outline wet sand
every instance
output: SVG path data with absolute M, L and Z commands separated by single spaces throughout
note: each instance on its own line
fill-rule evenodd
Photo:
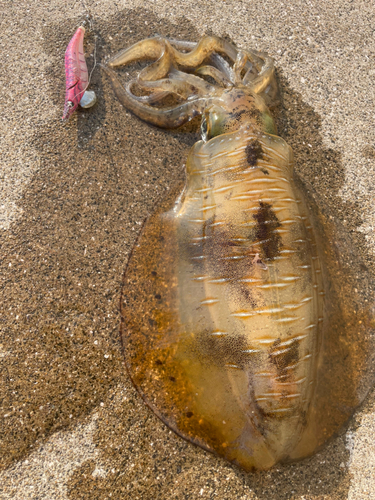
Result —
M 370 393 L 343 433 L 327 444 L 318 454 L 298 464 L 280 465 L 268 472 L 248 474 L 177 437 L 146 407 L 131 384 L 124 369 L 119 336 L 119 298 L 122 276 L 128 257 L 145 217 L 169 189 L 183 178 L 183 163 L 197 135 L 164 132 L 140 122 L 117 103 L 105 74 L 97 67 L 93 72 L 91 87 L 98 95 L 98 104 L 89 111 L 80 111 L 65 125 L 61 121 L 64 98 L 64 51 L 77 26 L 90 14 L 94 22 L 86 37 L 85 50 L 89 67 L 121 48 L 156 33 L 165 36 L 196 41 L 205 33 L 228 37 L 237 45 L 265 51 L 274 57 L 283 101 L 278 113 L 279 134 L 293 147 L 298 175 L 315 193 L 320 206 L 343 226 L 370 275 L 374 275 L 375 223 L 374 58 L 374 8 L 365 2 L 333 1 L 329 3 L 317 2 L 207 2 L 197 6 L 195 2 L 71 2 L 53 1 L 34 4 L 6 2 L 3 12 L 1 38 L 1 94 L 0 289 L 2 298 L 0 308 L 0 439 L 0 499 L 183 499 L 187 498 L 254 499 L 371 499 L 375 485 L 375 391 Z

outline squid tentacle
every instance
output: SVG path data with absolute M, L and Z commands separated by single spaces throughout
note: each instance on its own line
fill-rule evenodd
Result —
M 233 86 L 244 86 L 263 96 L 271 106 L 277 99 L 277 86 L 274 75 L 273 60 L 261 52 L 240 50 L 230 43 L 215 36 L 205 36 L 197 43 L 165 39 L 158 36 L 141 41 L 126 49 L 110 59 L 105 70 L 110 77 L 117 97 L 124 105 L 142 119 L 164 128 L 175 128 L 190 120 L 197 114 L 201 114 L 208 99 L 217 93 L 219 87 L 229 88 Z M 137 96 L 132 93 L 133 80 L 124 87 L 111 68 L 145 59 L 154 59 L 154 62 L 142 69 L 136 80 L 141 89 L 153 92 L 151 95 Z M 184 104 L 172 107 L 161 107 L 157 109 L 149 106 L 158 102 L 168 95 L 173 95 L 186 100 Z M 210 76 L 218 85 L 211 84 L 200 76 Z M 232 68 L 225 58 L 233 62 Z M 245 77 L 241 76 L 245 70 Z
M 131 89 L 133 85 L 137 84 L 137 81 L 133 79 L 129 82 L 128 82 L 124 88 L 125 91 L 131 95 L 133 99 L 139 102 L 141 102 L 152 105 L 160 101 L 171 94 L 169 91 L 156 91 L 148 95 L 136 96 L 136 95 L 132 93 Z
M 145 39 L 131 46 L 122 50 L 114 56 L 108 60 L 108 66 L 115 67 L 128 64 L 134 61 L 149 59 L 159 59 L 163 52 L 164 48 L 163 40 L 159 37 L 155 37 L 153 38 Z
M 257 94 L 261 94 L 268 106 L 274 106 L 278 104 L 279 100 L 279 91 L 275 76 L 275 72 L 273 59 L 261 52 L 254 50 L 245 52 L 249 60 L 254 64 L 256 71 L 254 74 L 251 68 L 247 72 L 242 80 L 242 84 L 249 88 Z
M 144 82 L 158 80 L 166 77 L 170 71 L 174 66 L 174 60 L 171 48 L 165 41 L 161 40 L 160 42 L 162 50 L 160 55 L 158 59 L 154 62 L 147 66 L 139 73 L 138 78 L 138 82 Z
M 183 48 L 192 48 L 192 50 L 185 52 L 181 52 L 174 48 L 168 40 L 158 37 L 143 40 L 128 48 L 120 52 L 109 60 L 108 65 L 114 67 L 127 64 L 135 60 L 154 59 L 160 59 L 167 47 L 173 53 L 175 64 L 192 69 L 201 65 L 208 56 L 215 52 L 225 55 L 230 58 L 233 62 L 236 60 L 238 50 L 230 43 L 215 36 L 205 36 L 193 47 L 185 42 L 173 41 L 173 43 Z
M 192 74 L 188 74 L 178 70 L 174 69 L 170 72 L 170 76 L 173 81 L 179 80 L 177 81 L 185 82 L 191 86 L 192 90 L 194 90 L 199 94 L 203 96 L 211 95 L 217 88 L 217 87 L 209 83 L 203 79 L 198 76 Z
M 198 68 L 195 72 L 196 74 L 201 75 L 209 76 L 215 80 L 221 87 L 229 87 L 233 86 L 233 82 L 224 75 L 220 70 L 213 66 L 209 65 L 205 65 Z
M 206 58 L 215 52 L 223 54 L 227 56 L 232 60 L 235 61 L 237 54 L 237 50 L 233 45 L 226 41 L 214 36 L 204 36 L 199 42 L 195 48 L 189 52 L 183 53 L 174 50 L 175 60 L 180 65 L 189 68 L 195 68 L 203 63 Z
M 196 76 L 184 73 L 173 68 L 166 79 L 161 79 L 154 81 L 146 81 L 138 79 L 137 82 L 142 89 L 147 90 L 162 90 L 177 94 L 186 99 L 193 95 L 206 96 L 211 94 L 217 89 L 204 80 Z
M 193 50 L 198 44 L 198 42 L 193 42 L 184 40 L 180 40 L 168 38 L 166 40 L 175 48 L 181 51 L 182 50 Z
M 251 81 L 251 67 L 250 69 L 245 76 L 242 82 L 244 85 L 248 85 L 249 83 L 253 83 L 255 79 L 260 79 L 268 76 L 269 74 L 274 72 L 274 66 L 272 58 L 261 52 L 254 50 L 245 52 L 250 62 L 253 63 L 257 71 L 255 75 L 253 73 L 252 77 L 253 81 Z
M 233 69 L 235 77 L 235 84 L 239 84 L 242 83 L 241 73 L 244 68 L 245 68 L 246 64 L 248 61 L 248 57 L 247 53 L 243 51 L 239 51 L 237 55 L 237 56 Z
M 110 78 L 116 95 L 120 102 L 129 110 L 141 119 L 161 128 L 177 128 L 189 121 L 197 115 L 202 113 L 206 104 L 207 99 L 200 97 L 178 106 L 170 108 L 158 109 L 154 109 L 135 99 L 131 92 L 124 87 L 118 78 L 115 72 L 106 66 L 102 66 L 104 70 Z
M 233 83 L 234 81 L 233 74 L 233 70 L 225 59 L 221 56 L 215 52 L 213 52 L 210 57 L 210 61 L 212 65 L 216 69 L 224 75 L 225 79 Z M 190 51 L 196 48 L 198 44 L 197 42 L 193 42 L 182 40 L 170 39 L 166 39 L 175 49 L 182 50 L 188 50 Z M 215 79 L 213 75 L 208 73 L 201 73 L 198 68 L 194 73 L 207 74 Z M 222 77 L 216 79 L 222 86 Z M 211 68 L 209 71 L 211 72 Z
M 213 53 L 210 58 L 211 61 L 214 66 L 230 81 L 234 84 L 234 75 L 232 67 L 229 64 L 222 56 L 216 53 Z

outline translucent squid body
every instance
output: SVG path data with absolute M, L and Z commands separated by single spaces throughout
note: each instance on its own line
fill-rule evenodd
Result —
M 80 26 L 75 33 L 68 45 L 65 54 L 66 89 L 64 110 L 62 119 L 66 120 L 72 115 L 79 105 L 84 108 L 88 108 L 94 105 L 96 101 L 95 92 L 86 90 L 89 84 L 88 71 L 84 55 L 83 44 L 85 30 L 84 26 Z
M 350 299 L 331 271 L 337 268 L 328 237 L 293 178 L 293 151 L 278 134 L 268 107 L 276 103 L 278 93 L 272 60 L 263 53 L 238 49 L 220 38 L 205 36 L 198 44 L 155 38 L 144 40 L 114 56 L 106 68 L 119 101 L 142 120 L 163 128 L 177 128 L 200 114 L 202 138 L 190 151 L 186 165 L 186 184 L 182 190 L 173 190 L 149 218 L 133 251 L 125 274 L 121 305 L 123 345 L 127 368 L 134 384 L 146 402 L 167 425 L 184 438 L 237 464 L 246 470 L 271 468 L 276 462 L 295 460 L 310 455 L 341 427 L 367 392 L 374 378 L 361 385 L 351 369 L 366 352 L 367 344 L 358 345 L 355 355 L 342 345 L 360 327 L 349 318 Z M 123 85 L 112 68 L 142 59 L 157 60 L 139 72 L 138 78 Z M 369 325 L 364 312 L 361 328 Z M 357 373 L 366 373 L 363 363 Z

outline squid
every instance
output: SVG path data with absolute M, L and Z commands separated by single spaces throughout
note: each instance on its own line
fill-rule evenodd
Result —
M 343 367 L 343 339 L 349 339 L 359 326 L 348 318 L 347 312 L 353 305 L 334 275 L 336 256 L 318 213 L 294 175 L 292 148 L 279 136 L 270 109 L 278 103 L 279 95 L 273 60 L 262 52 L 237 48 L 219 37 L 205 36 L 197 43 L 169 40 L 159 37 L 143 40 L 113 56 L 104 68 L 111 81 L 115 94 L 124 107 L 146 123 L 166 129 L 176 129 L 200 115 L 202 138 L 192 148 L 186 161 L 186 184 L 173 189 L 146 221 L 126 267 L 121 300 L 121 334 L 126 366 L 133 383 L 147 404 L 171 429 L 184 438 L 248 471 L 269 469 L 276 463 L 297 460 L 311 455 L 342 427 L 372 384 L 368 380 L 365 391 L 351 370 Z M 133 80 L 123 83 L 116 71 L 117 67 L 144 60 L 151 60 Z M 350 358 L 355 367 L 367 347 L 363 343 Z

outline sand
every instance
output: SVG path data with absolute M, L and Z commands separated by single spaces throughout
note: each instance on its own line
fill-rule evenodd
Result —
M 304 2 L 271 0 L 248 2 L 233 0 L 213 2 L 139 1 L 66 2 L 54 0 L 34 2 L 2 2 L 0 84 L 1 88 L 0 287 L 1 296 L 0 315 L 0 419 L 0 499 L 196 499 L 373 499 L 375 483 L 375 394 L 372 390 L 343 433 L 328 443 L 318 454 L 300 463 L 278 466 L 268 472 L 248 474 L 175 436 L 142 402 L 124 370 L 119 338 L 119 296 L 124 266 L 145 217 L 173 184 L 182 179 L 185 157 L 198 136 L 159 131 L 139 121 L 116 102 L 107 78 L 98 67 L 93 71 L 91 88 L 97 92 L 98 104 L 89 111 L 79 111 L 66 125 L 61 122 L 64 97 L 64 50 L 76 28 L 90 15 L 93 23 L 84 43 L 89 66 L 135 41 L 157 34 L 196 41 L 205 33 L 228 37 L 239 46 L 263 49 L 274 58 L 283 99 L 279 120 L 280 134 L 293 146 L 298 173 L 307 185 L 311 185 L 322 208 L 337 217 L 349 235 L 370 275 L 374 275 L 375 235 L 374 187 L 375 183 L 374 98 L 375 13 L 371 2 L 341 0 Z

